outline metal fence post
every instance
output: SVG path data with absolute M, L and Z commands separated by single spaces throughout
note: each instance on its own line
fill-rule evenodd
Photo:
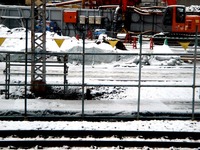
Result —
M 196 24 L 196 31 L 195 40 L 195 44 L 194 59 L 194 64 L 193 79 L 193 87 L 192 85 L 193 91 L 192 106 L 192 120 L 194 120 L 195 116 L 194 117 L 195 109 L 195 97 L 196 83 L 196 65 L 197 53 L 198 39 L 198 27 Z
M 9 95 L 10 83 L 10 53 L 8 54 L 6 54 L 6 61 L 5 76 L 6 76 L 5 79 L 5 99 L 9 99 Z
M 82 60 L 82 118 L 84 118 L 84 98 L 85 100 L 84 92 L 85 84 L 84 86 L 85 82 L 85 32 L 84 27 L 83 25 L 82 35 L 83 45 Z
M 141 64 L 142 52 L 142 36 L 140 33 L 139 40 L 138 38 L 140 45 L 139 60 L 139 70 L 138 85 L 138 98 L 137 113 L 137 119 L 139 119 L 140 115 L 139 116 L 140 112 L 140 100 L 141 86 L 141 66 L 142 68 Z
M 26 18 L 26 33 L 25 48 L 25 86 L 24 84 L 25 92 L 25 101 L 24 106 L 25 104 L 24 108 L 25 110 L 24 111 L 24 115 L 26 119 L 27 116 L 27 69 L 28 71 L 27 64 L 28 62 L 27 57 L 28 53 L 27 55 L 28 51 L 28 18 Z

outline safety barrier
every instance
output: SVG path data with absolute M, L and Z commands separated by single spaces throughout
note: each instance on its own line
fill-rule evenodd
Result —
M 141 100 L 143 96 L 142 88 L 179 88 L 192 89 L 191 95 L 186 95 L 189 97 L 191 96 L 191 100 L 187 99 L 186 103 L 189 102 L 189 110 L 184 110 L 189 114 L 192 119 L 195 119 L 195 115 L 200 113 L 198 103 L 196 100 L 198 87 L 200 87 L 199 80 L 197 84 L 198 71 L 199 67 L 197 62 L 198 54 L 195 47 L 194 53 L 148 53 L 143 53 L 142 50 L 142 42 L 141 42 L 139 54 L 138 52 L 110 53 L 91 53 L 85 52 L 84 47 L 82 53 L 78 53 L 42 52 L 38 52 L 37 55 L 46 55 L 47 58 L 46 63 L 46 67 L 53 67 L 53 71 L 48 73 L 48 69 L 47 68 L 46 76 L 51 78 L 59 76 L 58 81 L 62 79 L 62 83 L 49 83 L 52 81 L 48 81 L 48 84 L 41 82 L 35 83 L 35 85 L 31 84 L 30 79 L 31 71 L 30 73 L 31 64 L 32 60 L 30 58 L 33 53 L 29 52 L 18 52 L 0 51 L 1 56 L 3 56 L 1 62 L 3 65 L 5 62 L 5 70 L 1 76 L 5 76 L 5 80 L 1 82 L 0 86 L 1 88 L 1 93 L 5 93 L 5 99 L 10 99 L 10 88 L 16 87 L 17 88 L 24 87 L 24 96 L 16 98 L 19 99 L 24 99 L 24 111 L 23 115 L 27 117 L 30 111 L 28 107 L 30 88 L 32 85 L 36 90 L 42 91 L 42 94 L 46 94 L 44 89 L 40 90 L 46 86 L 55 87 L 63 87 L 64 91 L 62 94 L 64 100 L 68 99 L 67 95 L 69 91 L 69 87 L 78 87 L 81 91 L 81 98 L 78 98 L 80 103 L 81 109 L 77 109 L 81 112 L 81 118 L 88 116 L 88 110 L 95 113 L 95 109 L 98 113 L 99 109 L 93 108 L 93 110 L 86 108 L 86 103 L 96 103 L 93 101 L 87 101 L 91 99 L 85 96 L 92 91 L 86 90 L 89 87 L 120 87 L 133 88 L 137 89 L 135 96 L 132 100 L 136 103 L 136 110 L 131 111 L 129 115 L 124 115 L 124 117 L 136 118 L 138 119 L 142 117 L 141 105 L 142 101 Z M 106 76 L 106 71 L 111 69 L 103 69 L 101 68 L 103 72 L 99 72 L 96 77 L 101 82 L 96 82 L 92 80 L 88 83 L 88 79 L 95 79 L 95 75 L 92 75 L 98 72 L 98 68 L 92 72 L 90 77 L 87 71 L 88 64 L 86 64 L 86 56 L 116 56 L 117 59 L 123 56 L 132 56 L 139 57 L 137 67 L 130 67 L 130 72 L 120 72 L 125 73 L 121 76 L 115 76 L 111 74 L 116 74 L 117 68 L 110 72 Z M 177 79 L 168 79 L 166 74 L 164 74 L 168 72 L 170 74 L 169 66 L 158 67 L 154 71 L 156 79 L 147 78 L 148 76 L 155 77 L 150 73 L 153 72 L 151 67 L 143 72 L 144 65 L 142 63 L 142 57 L 145 56 L 188 56 L 193 57 L 193 64 L 184 68 L 189 69 L 189 78 L 186 72 L 182 71 L 179 74 L 176 67 L 171 67 L 173 72 L 177 72 Z M 76 69 L 73 70 L 73 66 L 69 66 L 68 61 L 70 60 L 70 56 L 79 56 L 80 60 L 77 61 L 80 63 L 77 74 L 75 73 L 70 76 L 70 71 L 74 73 Z M 110 110 L 100 110 L 102 116 L 104 115 L 114 117 L 107 112 Z M 20 82 L 11 83 L 12 78 L 16 78 L 16 76 L 20 78 Z M 77 78 L 80 80 L 73 83 L 68 81 L 69 78 Z M 164 73 L 157 77 L 156 74 L 162 70 L 166 69 Z M 184 74 L 190 82 L 180 81 L 184 79 Z M 95 64 L 90 64 L 91 68 L 95 68 Z M 173 100 L 166 98 L 169 103 Z M 19 67 L 25 69 L 21 70 L 18 70 Z M 183 75 L 181 79 L 179 80 L 179 76 Z M 123 79 L 118 79 L 118 78 L 123 76 Z M 40 96 L 41 93 L 35 93 Z M 60 105 L 58 100 L 57 105 Z M 108 79 L 104 81 L 105 77 Z M 118 80 L 123 80 L 119 82 L 117 82 Z M 110 74 L 111 78 L 108 78 Z M 73 107 L 73 104 L 69 107 Z M 46 111 L 45 107 L 43 111 Z M 66 112 L 71 110 L 65 110 Z M 181 106 L 182 103 L 179 101 Z M 73 108 L 72 112 L 75 111 Z M 113 82 L 108 82 L 109 80 Z M 130 103 L 128 101 L 127 105 Z

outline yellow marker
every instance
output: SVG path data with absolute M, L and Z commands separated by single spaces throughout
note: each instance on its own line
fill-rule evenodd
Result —
M 2 45 L 6 38 L 0 37 L 0 47 Z
M 116 43 L 117 45 L 118 40 L 110 40 L 108 41 L 112 47 L 115 47 Z
M 179 42 L 180 45 L 186 50 L 188 47 L 190 43 L 191 42 Z
M 59 47 L 61 47 L 62 43 L 63 43 L 64 39 L 54 39 L 58 46 Z

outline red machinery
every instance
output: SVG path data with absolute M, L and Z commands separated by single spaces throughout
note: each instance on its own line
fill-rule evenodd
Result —
M 82 7 L 84 8 L 86 6 L 90 7 L 88 8 L 93 8 L 105 5 L 121 5 L 123 7 L 123 11 L 125 11 L 127 6 L 133 6 L 137 5 L 141 3 L 141 0 L 108 0 L 110 1 L 102 0 L 83 0 L 82 3 L 83 4 Z
M 200 16 L 198 15 L 186 15 L 186 13 L 185 6 L 179 5 L 172 5 L 167 7 L 163 17 L 163 29 L 165 32 L 176 33 L 195 33 L 196 31 L 196 27 L 197 25 L 200 30 Z
M 125 7 L 126 5 L 133 6 L 138 4 L 141 3 L 141 0 L 112 0 L 108 1 L 102 0 L 94 0 L 98 3 L 96 4 L 100 6 L 103 5 L 119 5 L 121 2 L 122 6 L 124 3 Z
M 163 29 L 163 34 L 158 34 L 154 35 L 154 43 L 161 44 L 162 44 L 164 39 L 168 38 L 168 44 L 173 45 L 177 45 L 179 41 L 180 42 L 187 42 L 191 44 L 191 45 L 194 44 L 195 34 L 197 30 L 196 30 L 198 27 L 198 34 L 200 31 L 200 15 L 190 15 L 186 14 L 186 10 L 185 6 L 181 5 L 170 5 L 172 6 L 167 6 L 166 10 L 163 16 L 163 23 L 162 21 Z
M 126 8 L 126 6 L 133 6 L 137 5 L 141 3 L 141 0 L 108 0 L 110 1 L 102 0 L 69 0 L 69 1 L 57 3 L 47 4 L 47 6 L 54 6 L 58 7 L 72 4 L 82 3 L 82 8 L 86 8 L 84 7 L 86 6 L 90 8 L 93 8 L 105 5 L 119 5 L 123 6 L 123 10 L 127 9 Z
M 177 4 L 177 0 L 163 0 L 163 2 L 164 2 L 168 5 L 176 5 Z

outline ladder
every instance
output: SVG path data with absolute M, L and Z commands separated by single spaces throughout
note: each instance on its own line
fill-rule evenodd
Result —
M 20 27 L 25 27 L 24 24 L 24 20 L 22 19 L 24 19 L 22 11 L 20 7 L 18 6 L 14 6 L 6 5 L 2 8 L 1 13 L 1 24 L 4 24 L 6 20 L 15 20 L 19 23 Z

